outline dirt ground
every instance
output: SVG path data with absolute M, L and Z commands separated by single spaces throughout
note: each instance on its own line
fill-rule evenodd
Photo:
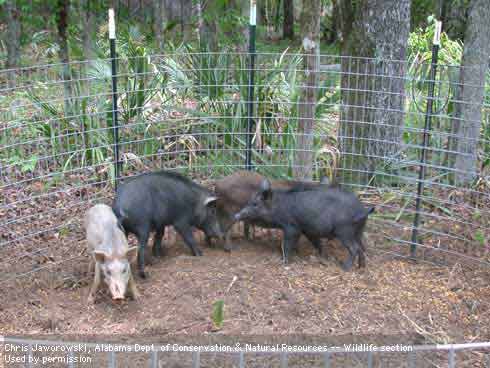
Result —
M 428 263 L 414 263 L 384 255 L 372 247 L 373 239 L 369 238 L 368 263 L 367 268 L 344 273 L 338 263 L 344 256 L 344 251 L 334 241 L 327 244 L 323 250 L 331 256 L 326 261 L 316 255 L 312 246 L 304 238 L 288 266 L 281 264 L 279 238 L 259 231 L 254 241 L 234 240 L 237 248 L 230 253 L 224 252 L 219 245 L 212 249 L 201 243 L 204 257 L 192 257 L 188 249 L 179 239 L 169 247 L 168 255 L 161 259 L 153 259 L 147 269 L 150 278 L 143 280 L 137 277 L 137 284 L 142 295 L 138 301 L 113 302 L 105 290 L 100 291 L 95 305 L 85 305 L 91 276 L 86 274 L 88 256 L 76 264 L 76 273 L 80 278 L 78 283 L 52 288 L 40 283 L 25 288 L 16 298 L 4 300 L 0 309 L 0 333 L 5 335 L 26 333 L 103 334 L 108 332 L 118 334 L 150 333 L 155 334 L 198 334 L 218 332 L 211 321 L 212 305 L 216 300 L 224 300 L 225 318 L 219 334 L 303 334 L 364 335 L 376 334 L 389 335 L 418 334 L 424 343 L 484 341 L 490 339 L 490 271 L 456 264 L 451 267 L 435 266 Z
M 0 302 L 0 335 L 17 335 L 98 336 L 152 336 L 162 338 L 173 336 L 288 336 L 298 335 L 339 337 L 357 337 L 360 343 L 384 338 L 420 344 L 481 342 L 490 340 L 490 268 L 482 264 L 459 263 L 457 255 L 449 263 L 438 265 L 423 261 L 415 263 L 395 254 L 407 254 L 407 248 L 386 239 L 386 235 L 405 238 L 409 236 L 407 228 L 392 228 L 399 234 L 385 234 L 389 229 L 376 225 L 375 220 L 367 224 L 367 268 L 343 272 L 339 264 L 347 254 L 337 242 L 324 243 L 324 253 L 330 254 L 328 260 L 321 259 L 306 240 L 302 239 L 297 253 L 292 256 L 288 266 L 282 265 L 279 234 L 257 229 L 254 240 L 245 241 L 239 232 L 235 234 L 236 250 L 226 254 L 219 244 L 214 248 L 207 247 L 201 234 L 196 231 L 204 257 L 193 257 L 180 238 L 170 234 L 168 253 L 163 259 L 152 259 L 147 268 L 149 279 L 136 278 L 141 297 L 136 301 L 113 302 L 105 289 L 100 291 L 95 305 L 86 305 L 86 299 L 93 275 L 87 275 L 88 257 L 83 232 L 78 219 L 92 201 L 109 201 L 110 195 L 88 195 L 76 189 L 68 193 L 62 191 L 47 205 L 46 201 L 30 201 L 22 208 L 16 207 L 2 214 L 13 218 L 22 216 L 26 218 L 0 235 L 5 239 L 16 239 L 15 248 L 6 248 L 0 251 L 2 275 L 24 275 L 9 279 L 2 279 L 0 285 L 3 297 Z M 213 302 L 224 300 L 224 321 L 220 329 L 212 323 Z M 489 353 L 469 352 L 466 366 L 477 367 Z M 35 229 L 53 229 L 32 238 L 20 238 L 27 225 Z M 30 193 L 12 192 L 8 196 L 12 201 Z M 437 366 L 431 361 L 427 366 Z

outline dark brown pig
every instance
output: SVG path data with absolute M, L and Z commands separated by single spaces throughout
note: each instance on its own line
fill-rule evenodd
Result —
M 236 221 L 234 217 L 253 197 L 260 189 L 260 185 L 265 178 L 262 175 L 252 171 L 240 170 L 215 182 L 215 191 L 218 197 L 217 207 L 220 226 L 225 235 L 225 240 L 224 249 L 229 252 L 232 249 L 231 240 L 231 229 Z M 271 180 L 272 188 L 276 190 L 288 190 L 294 188 L 297 190 L 307 190 L 324 189 L 329 187 L 327 178 L 323 177 L 320 183 L 313 182 L 286 180 Z M 315 247 L 319 248 L 319 242 L 314 239 L 308 239 L 315 243 Z M 245 224 L 260 225 L 251 221 L 246 221 Z

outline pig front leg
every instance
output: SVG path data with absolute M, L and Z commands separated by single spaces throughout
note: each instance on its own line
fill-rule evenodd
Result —
M 136 300 L 138 299 L 140 295 L 137 289 L 135 281 L 133 276 L 131 272 L 128 282 L 128 287 L 129 295 L 133 298 L 131 299 Z
M 231 252 L 232 248 L 233 250 L 233 245 L 231 244 L 232 240 L 232 235 L 231 226 L 226 230 L 225 239 L 224 250 L 227 252 Z
M 145 248 L 148 241 L 149 235 L 149 229 L 142 229 L 137 235 L 138 241 L 139 243 L 137 261 L 138 259 L 138 271 L 141 278 L 145 279 L 147 276 L 144 269 L 145 263 Z
M 359 264 L 359 268 L 363 268 L 366 267 L 365 248 L 361 238 L 358 241 L 358 255 L 359 259 L 358 260 Z
M 89 275 L 94 271 L 95 263 L 94 259 L 93 259 L 91 255 L 88 266 L 87 275 Z
M 295 248 L 297 244 L 299 238 L 301 234 L 299 231 L 294 228 L 285 228 L 283 231 L 282 251 L 283 253 L 283 262 L 285 265 L 288 264 L 289 260 L 289 256 L 290 250 Z
M 161 257 L 164 256 L 164 250 L 162 247 L 162 240 L 164 236 L 165 232 L 165 227 L 163 226 L 155 232 L 154 243 L 152 248 L 152 252 L 153 256 L 157 257 Z
M 100 264 L 97 262 L 95 262 L 95 269 L 94 280 L 88 296 L 87 303 L 92 304 L 95 302 L 95 294 L 100 284 L 101 278 L 101 273 Z
M 175 225 L 175 227 L 177 231 L 182 237 L 185 243 L 191 250 L 194 256 L 202 256 L 202 252 L 198 247 L 193 235 L 191 226 L 186 224 L 178 224 L 180 225 Z
M 232 242 L 232 231 L 233 227 L 236 223 L 233 218 L 231 215 L 227 222 L 223 224 L 224 228 L 225 237 L 224 244 L 224 249 L 226 252 L 230 252 L 234 248 Z
M 355 257 L 357 256 L 360 250 L 359 248 L 358 250 L 358 244 L 353 241 L 349 238 L 345 237 L 346 238 L 340 238 L 341 241 L 344 247 L 348 250 L 349 254 L 348 258 L 347 259 L 342 265 L 343 270 L 346 271 L 350 271 L 352 268 Z

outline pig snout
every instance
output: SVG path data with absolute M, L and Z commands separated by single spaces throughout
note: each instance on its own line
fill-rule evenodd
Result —
M 110 289 L 112 297 L 113 300 L 118 301 L 123 300 L 125 296 L 125 287 L 121 284 L 117 283 L 113 283 L 112 285 L 111 283 Z
M 245 208 L 243 209 L 234 215 L 234 219 L 236 222 L 244 220 L 247 216 L 249 211 Z

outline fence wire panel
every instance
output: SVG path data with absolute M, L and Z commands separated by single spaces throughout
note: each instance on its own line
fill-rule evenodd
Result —
M 9 367 L 41 366 L 64 367 L 150 367 L 233 368 L 255 368 L 266 367 L 289 368 L 316 367 L 320 368 L 341 367 L 366 368 L 387 367 L 405 368 L 417 367 L 421 368 L 438 367 L 490 367 L 490 354 L 489 343 L 446 345 L 414 345 L 409 352 L 366 352 L 338 351 L 300 353 L 292 352 L 241 352 L 165 351 L 165 345 L 147 343 L 143 341 L 132 344 L 73 342 L 64 342 L 51 340 L 36 340 L 5 337 L 0 349 L 9 359 Z M 141 347 L 135 352 L 136 345 Z
M 54 64 L 0 72 L 0 173 L 0 243 L 1 283 L 45 269 L 56 270 L 65 282 L 74 282 L 81 272 L 79 261 L 85 256 L 81 220 L 83 212 L 94 202 L 110 202 L 113 195 L 116 143 L 120 149 L 121 178 L 160 168 L 178 170 L 204 183 L 244 168 L 247 149 L 247 105 L 253 103 L 252 166 L 259 172 L 274 178 L 306 177 L 315 181 L 325 176 L 359 193 L 365 202 L 376 205 L 376 214 L 370 218 L 369 233 L 371 249 L 389 255 L 409 257 L 420 169 L 424 168 L 417 246 L 419 259 L 439 263 L 456 261 L 488 266 L 489 206 L 490 99 L 488 75 L 480 86 L 462 85 L 460 81 L 461 66 L 438 65 L 430 132 L 424 131 L 428 98 L 429 63 L 422 61 L 411 62 L 324 55 L 318 57 L 316 70 L 305 70 L 305 55 L 257 53 L 255 68 L 254 101 L 248 101 L 248 55 L 236 53 L 196 53 L 182 51 L 163 55 L 146 55 L 118 59 L 117 100 L 119 132 L 117 141 L 113 119 L 110 59 L 69 63 L 70 80 L 61 78 L 66 65 Z M 463 88 L 478 90 L 484 102 L 464 100 Z M 15 87 L 6 87 L 7 72 L 15 74 Z M 424 148 L 426 152 L 425 163 L 420 162 Z M 427 148 L 423 143 L 426 132 L 428 136 Z

